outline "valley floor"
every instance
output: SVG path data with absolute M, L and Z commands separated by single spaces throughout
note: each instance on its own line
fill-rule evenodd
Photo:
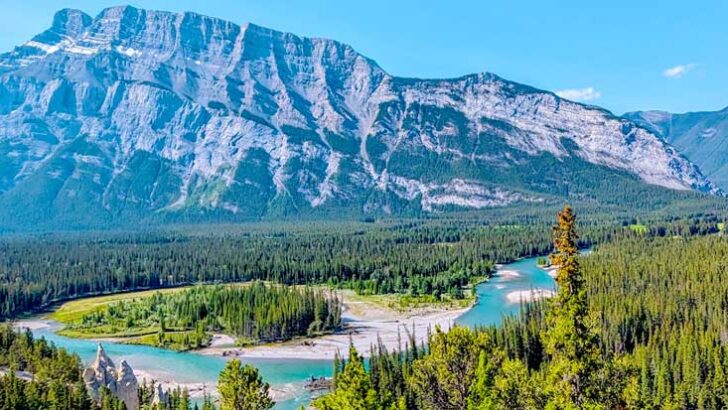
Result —
M 189 353 L 230 358 L 238 357 L 242 359 L 281 359 L 328 360 L 333 359 L 336 353 L 347 354 L 350 342 L 365 356 L 369 356 L 371 346 L 380 342 L 392 351 L 408 339 L 408 333 L 414 332 L 418 345 L 427 339 L 428 331 L 440 326 L 444 330 L 449 329 L 458 317 L 471 308 L 475 298 L 450 303 L 422 304 L 412 307 L 400 307 L 395 296 L 360 296 L 351 291 L 339 291 L 343 300 L 342 329 L 334 334 L 308 338 L 299 338 L 284 343 L 255 345 L 241 348 L 236 346 L 234 337 L 223 334 L 214 334 L 209 346 Z M 113 295 L 72 301 L 49 316 L 38 316 L 15 322 L 16 327 L 34 330 L 57 329 L 63 325 L 55 320 L 75 318 L 89 309 L 124 298 L 146 296 L 148 292 L 139 294 Z M 155 380 L 166 389 L 179 387 L 188 389 L 192 398 L 200 399 L 205 391 L 215 391 L 215 383 L 193 383 L 181 382 L 165 372 L 135 369 L 135 374 L 139 380 Z M 288 400 L 300 394 L 300 385 L 273 385 L 270 394 L 275 401 Z M 125 339 L 116 337 L 84 338 L 88 340 L 124 343 Z
M 408 340 L 408 333 L 413 334 L 419 344 L 427 339 L 428 331 L 433 331 L 437 325 L 444 330 L 449 329 L 456 319 L 470 308 L 471 304 L 466 306 L 441 304 L 399 309 L 388 306 L 375 298 L 357 296 L 351 292 L 342 292 L 344 311 L 342 315 L 343 328 L 334 334 L 310 338 L 300 338 L 284 343 L 260 345 L 240 348 L 234 345 L 234 339 L 230 336 L 218 334 L 214 336 L 211 345 L 198 351 L 203 354 L 249 358 L 333 359 L 337 352 L 347 354 L 350 343 L 364 356 L 369 356 L 371 347 L 381 342 L 389 350 L 395 349 Z
M 161 352 L 142 353 L 137 357 L 137 352 L 145 352 L 144 347 L 129 347 L 115 353 L 117 357 L 133 358 L 134 372 L 139 380 L 156 380 L 165 388 L 183 387 L 188 389 L 192 398 L 200 398 L 204 391 L 215 392 L 215 375 L 199 374 L 191 380 L 179 379 L 176 372 L 180 367 L 171 365 L 187 361 L 197 363 L 191 368 L 195 369 L 219 366 L 220 358 L 236 358 L 247 359 L 273 372 L 271 395 L 276 401 L 296 400 L 306 394 L 302 381 L 311 375 L 327 375 L 318 370 L 323 361 L 325 369 L 330 369 L 329 362 L 337 352 L 345 355 L 351 342 L 363 356 L 369 356 L 371 347 L 380 342 L 391 351 L 407 340 L 413 331 L 418 344 L 425 342 L 429 332 L 439 325 L 443 330 L 448 329 L 464 314 L 471 314 L 477 298 L 470 296 L 475 283 L 463 290 L 467 298 L 460 300 L 445 300 L 433 302 L 431 298 L 388 295 L 361 296 L 350 290 L 335 291 L 342 300 L 342 329 L 336 333 L 312 338 L 299 338 L 283 343 L 237 347 L 232 336 L 221 334 L 214 334 L 208 347 L 169 357 L 170 365 L 158 366 L 139 364 L 150 356 L 157 360 Z M 507 312 L 506 306 L 518 306 L 521 300 L 526 301 L 539 296 L 540 284 L 529 281 L 521 283 L 523 279 L 532 277 L 528 270 L 519 268 L 511 269 L 510 265 L 499 265 L 487 292 L 498 297 L 485 296 L 485 300 L 490 300 L 485 310 L 480 309 L 474 323 L 491 323 L 490 318 Z M 33 317 L 14 323 L 18 327 L 28 328 L 46 333 L 59 331 L 65 322 L 74 321 L 106 304 L 150 296 L 157 291 L 143 291 L 124 294 L 100 296 L 67 302 L 50 315 Z M 85 337 L 78 334 L 64 334 L 77 339 L 129 343 L 129 338 L 117 337 Z M 295 373 L 295 377 L 280 380 L 280 363 L 291 364 L 284 372 Z M 170 293 L 178 292 L 183 289 L 165 289 Z M 517 293 L 519 302 L 510 301 Z M 73 344 L 72 339 L 64 339 Z M 182 369 L 190 369 L 185 364 Z
M 214 334 L 208 346 L 191 352 L 207 355 L 247 358 L 295 359 L 333 359 L 337 352 L 347 354 L 350 343 L 364 356 L 369 356 L 371 347 L 380 342 L 390 350 L 396 349 L 409 339 L 408 335 L 413 333 L 418 344 L 426 341 L 429 332 L 434 332 L 436 325 L 447 331 L 457 318 L 471 308 L 475 301 L 474 297 L 456 300 L 432 302 L 424 298 L 409 298 L 405 296 L 385 295 L 361 296 L 349 290 L 340 290 L 336 292 L 342 300 L 342 328 L 333 334 L 311 337 L 299 337 L 286 342 L 262 344 L 238 347 L 234 337 L 220 333 Z M 152 290 L 122 294 L 92 297 L 66 302 L 46 319 L 22 321 L 22 327 L 49 326 L 56 320 L 61 326 L 59 334 L 73 338 L 107 342 L 140 344 L 138 329 L 126 330 L 120 329 L 114 333 L 94 332 L 88 330 L 63 328 L 63 324 L 79 320 L 83 316 L 105 305 L 122 301 L 148 297 L 159 291 Z M 177 293 L 187 288 L 162 289 L 162 293 Z M 465 292 L 469 293 L 470 289 L 466 287 Z

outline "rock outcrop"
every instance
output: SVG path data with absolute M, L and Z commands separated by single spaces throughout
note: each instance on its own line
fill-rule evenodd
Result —
M 90 396 L 97 401 L 100 399 L 100 391 L 102 387 L 108 388 L 110 392 L 125 403 L 127 410 L 135 410 L 139 409 L 138 391 L 139 385 L 132 369 L 126 361 L 122 360 L 117 368 L 110 357 L 106 353 L 99 343 L 96 358 L 90 367 L 86 368 L 83 375 L 84 381 L 89 391 Z
M 150 403 L 154 406 L 157 405 L 161 405 L 167 402 L 167 395 L 162 386 L 161 383 L 158 383 L 154 386 L 153 391 L 152 402 Z

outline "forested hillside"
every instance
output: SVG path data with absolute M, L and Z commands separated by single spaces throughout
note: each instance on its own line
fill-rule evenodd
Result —
M 558 296 L 550 301 L 528 305 L 519 317 L 507 320 L 503 326 L 473 330 L 457 327 L 446 333 L 437 331 L 431 336 L 428 350 L 411 344 L 404 351 L 388 352 L 382 347 L 372 358 L 367 371 L 356 351 L 350 352 L 347 362 L 336 362 L 335 392 L 315 403 L 319 409 L 343 408 L 352 405 L 367 409 L 399 408 L 446 409 L 575 409 L 579 408 L 680 409 L 719 409 L 728 406 L 728 387 L 725 370 L 728 365 L 726 298 L 728 291 L 725 268 L 728 264 L 728 240 L 721 235 L 699 237 L 669 236 L 654 238 L 636 236 L 600 246 L 590 256 L 574 259 L 574 241 L 563 241 L 563 222 L 558 230 L 556 262 L 560 263 Z
M 18 410 L 57 409 L 68 409 L 89 410 L 94 408 L 81 376 L 82 364 L 78 356 L 70 354 L 62 349 L 58 349 L 43 340 L 35 340 L 30 332 L 16 333 L 10 326 L 0 325 L 0 408 Z M 118 401 L 109 398 L 117 406 Z
M 74 354 L 69 354 L 66 350 L 57 348 L 43 339 L 35 339 L 30 332 L 19 332 L 3 324 L 0 328 L 0 408 L 11 410 L 137 410 L 126 408 L 125 404 L 111 393 L 108 388 L 101 388 L 98 400 L 92 400 L 83 381 L 81 360 Z M 223 409 L 233 409 L 228 404 L 246 402 L 252 408 L 263 410 L 272 408 L 273 403 L 268 396 L 269 385 L 261 380 L 256 369 L 233 360 L 221 371 L 218 384 Z M 216 408 L 210 395 L 204 392 L 201 398 L 193 399 L 187 389 L 177 388 L 164 391 L 159 384 L 152 381 L 145 381 L 138 390 L 140 410 L 212 410 Z
M 467 214 L 428 220 L 396 220 L 377 223 L 325 223 L 199 227 L 147 233 L 97 233 L 7 237 L 0 240 L 0 320 L 47 306 L 56 301 L 103 293 L 172 287 L 201 282 L 237 282 L 258 279 L 285 284 L 328 284 L 334 287 L 352 288 L 362 293 L 400 293 L 414 295 L 450 295 L 459 298 L 461 286 L 490 273 L 493 263 L 507 262 L 519 257 L 541 255 L 552 249 L 549 231 L 550 208 L 537 212 L 526 212 L 516 217 L 510 210 L 479 217 Z M 689 235 L 717 232 L 723 220 L 719 213 L 687 213 L 682 218 L 648 215 L 640 219 L 592 214 L 581 221 L 581 246 L 604 242 L 621 235 L 633 233 L 629 226 L 641 223 L 646 227 L 648 235 Z
M 725 408 L 728 404 L 728 382 L 725 377 L 728 366 L 728 281 L 726 277 L 728 262 L 728 239 L 722 236 L 691 238 L 667 238 L 659 240 L 630 240 L 603 247 L 593 255 L 583 260 L 592 308 L 599 323 L 605 350 L 626 355 L 637 374 L 632 380 L 630 403 L 637 408 Z
M 560 294 L 552 301 L 526 305 L 519 317 L 507 318 L 501 326 L 474 330 L 457 327 L 448 332 L 434 331 L 426 348 L 410 343 L 401 351 L 389 352 L 382 346 L 375 350 L 367 367 L 354 350 L 345 361 L 335 362 L 335 391 L 315 403 L 320 408 L 406 409 L 575 408 L 630 408 L 681 409 L 720 408 L 728 404 L 728 382 L 724 382 L 728 356 L 724 341 L 728 328 L 723 267 L 728 265 L 728 242 L 723 235 L 724 223 L 720 216 L 705 214 L 684 218 L 655 217 L 615 222 L 593 215 L 574 225 L 572 217 L 562 217 L 553 262 L 559 265 Z M 190 282 L 266 279 L 284 283 L 325 283 L 369 292 L 437 293 L 439 285 L 418 289 L 416 282 L 453 286 L 489 270 L 492 263 L 553 250 L 548 223 L 535 214 L 530 221 L 437 220 L 345 225 L 300 226 L 283 233 L 272 226 L 240 232 L 241 227 L 217 227 L 217 232 L 158 232 L 153 234 L 6 238 L 2 245 L 4 277 L 4 313 L 11 316 L 30 308 L 31 303 L 46 304 L 55 298 L 78 296 L 81 289 L 98 292 L 124 290 L 133 286 L 168 287 Z M 252 340 L 273 340 L 291 335 L 328 330 L 337 325 L 340 312 L 335 301 L 316 291 L 260 284 L 251 287 L 203 286 L 145 300 L 115 304 L 83 318 L 83 326 L 103 330 L 108 327 L 131 325 L 156 329 L 163 339 L 182 328 L 189 340 L 172 340 L 190 348 L 201 340 L 193 336 L 218 328 Z M 9 396 L 26 395 L 29 384 L 4 376 Z M 589 256 L 576 258 L 577 246 L 597 246 Z M 17 370 L 40 371 L 26 360 L 22 366 L 6 365 Z M 22 335 L 13 337 L 8 346 L 29 345 Z M 184 391 L 177 391 L 175 402 L 187 403 Z M 37 388 L 47 397 L 51 384 Z M 72 372 L 66 376 L 72 385 L 75 379 Z M 456 278 L 443 283 L 436 278 Z M 50 357 L 63 356 L 50 350 Z

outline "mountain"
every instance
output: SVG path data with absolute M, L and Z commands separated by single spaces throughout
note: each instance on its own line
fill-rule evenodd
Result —
M 493 74 L 476 74 L 443 81 L 394 77 L 350 47 L 332 40 L 299 37 L 250 24 L 241 25 L 192 13 L 173 13 L 115 6 L 93 18 L 78 10 L 60 10 L 48 30 L 0 57 L 0 208 L 5 224 L 34 224 L 52 221 L 66 227 L 136 219 L 265 218 L 295 215 L 411 214 L 573 198 L 606 203 L 624 198 L 644 199 L 644 193 L 672 190 L 715 191 L 696 167 L 652 132 L 602 109 L 565 100 L 552 93 L 505 80 Z
M 724 190 L 728 189 L 728 107 L 722 110 L 713 112 L 694 112 L 682 114 L 674 114 L 661 111 L 646 111 L 627 113 L 625 117 L 637 123 L 662 137 L 668 142 L 673 145 L 691 161 L 698 165 L 705 174 L 711 181 Z

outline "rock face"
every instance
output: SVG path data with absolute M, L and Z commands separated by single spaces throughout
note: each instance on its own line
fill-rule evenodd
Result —
M 587 191 L 592 180 L 574 182 L 574 175 L 591 175 L 594 182 L 618 176 L 674 189 L 714 190 L 696 167 L 650 131 L 602 109 L 565 100 L 551 93 L 508 81 L 490 73 L 445 80 L 404 79 L 390 75 L 370 59 L 337 41 L 305 38 L 249 24 L 241 25 L 192 13 L 174 13 L 117 7 L 106 9 L 94 18 L 76 10 L 60 10 L 48 30 L 0 57 L 0 208 L 14 216 L 7 222 L 33 222 L 53 220 L 66 225 L 116 221 L 132 216 L 165 218 L 214 216 L 256 219 L 296 213 L 402 213 L 490 207 Z
M 153 391 L 152 400 L 151 402 L 152 406 L 159 405 L 164 405 L 167 401 L 168 397 L 161 384 L 157 383 L 154 387 Z
M 728 107 L 722 110 L 711 112 L 695 112 L 680 114 L 675 114 L 659 111 L 647 111 L 627 113 L 625 117 L 658 134 L 681 151 L 687 158 L 699 166 L 702 171 L 721 189 L 728 190 Z
M 132 369 L 126 361 L 121 361 L 118 370 L 113 362 L 104 351 L 103 347 L 99 343 L 96 358 L 90 367 L 86 368 L 83 375 L 84 381 L 92 398 L 97 401 L 100 399 L 100 388 L 107 387 L 111 393 L 124 402 L 128 410 L 134 410 L 139 409 L 138 391 L 139 385 Z

